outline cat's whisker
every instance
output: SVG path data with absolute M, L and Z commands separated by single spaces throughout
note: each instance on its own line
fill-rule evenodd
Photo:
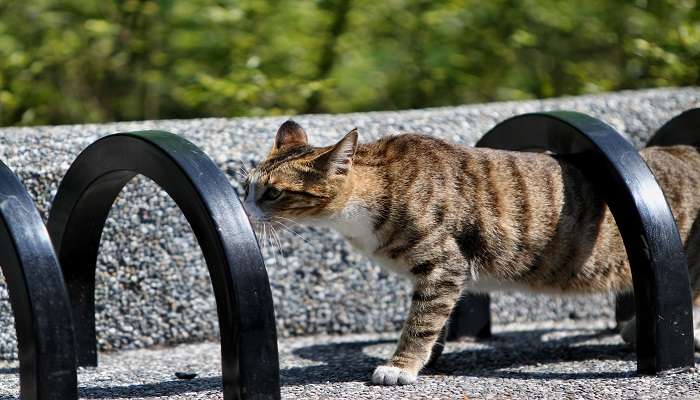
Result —
M 263 237 L 261 242 L 267 249 L 269 245 L 269 247 L 273 256 L 275 259 L 276 264 L 280 264 L 280 258 L 277 257 L 278 253 L 283 258 L 281 250 L 281 244 L 277 236 L 276 230 L 273 225 L 266 223 L 270 220 L 262 220 L 261 224 L 263 228 Z
M 244 181 L 248 180 L 249 176 L 249 173 L 245 172 L 247 171 L 239 170 L 234 171 L 234 172 L 239 179 Z
M 265 242 L 265 229 L 262 223 L 260 223 L 258 227 L 259 239 L 260 242 L 264 244 Z
M 309 242 L 296 232 L 279 221 L 268 219 L 259 220 L 251 220 L 251 225 L 255 234 L 256 238 L 261 246 L 262 247 L 270 246 L 279 250 L 280 250 L 280 255 L 282 255 L 281 251 L 282 247 L 281 241 L 279 237 L 277 229 L 271 223 L 279 224 L 283 230 L 287 230 L 297 235 L 308 244 Z
M 263 220 L 262 224 L 263 232 L 263 242 L 266 242 L 267 240 L 267 226 Z
M 291 220 L 291 219 L 279 216 L 275 216 L 271 218 L 276 221 L 275 222 L 282 223 L 291 230 L 293 228 L 285 224 L 288 224 L 304 229 L 304 226 L 301 225 L 295 221 Z
M 276 223 L 282 226 L 283 230 L 287 231 L 295 235 L 308 244 L 311 245 L 311 243 L 297 232 L 280 221 L 276 220 L 272 220 L 270 221 Z
M 274 232 L 273 228 L 274 229 L 272 225 L 268 225 L 268 231 L 267 242 L 269 245 L 276 264 L 279 265 L 279 258 L 277 257 L 277 253 L 275 244 L 273 238 Z
M 276 230 L 272 225 L 271 227 L 272 228 L 271 230 L 274 238 L 277 243 L 277 249 L 279 254 L 281 258 L 284 258 L 284 256 L 282 252 L 282 245 Z
M 272 233 L 272 237 L 274 238 L 277 243 L 278 248 L 279 247 L 282 247 L 277 237 L 277 230 L 274 225 L 270 225 L 270 232 Z
M 293 224 L 303 229 L 304 227 L 297 222 L 291 219 L 285 217 L 279 216 L 275 216 L 272 218 L 283 220 Z
M 245 181 L 246 180 L 250 177 L 250 170 L 247 169 L 243 160 L 239 158 L 236 158 L 236 160 L 239 164 L 237 169 L 233 172 L 241 179 Z
M 255 236 L 259 243 L 261 235 L 260 226 L 259 222 L 253 220 L 252 222 L 251 220 L 251 226 L 255 235 Z

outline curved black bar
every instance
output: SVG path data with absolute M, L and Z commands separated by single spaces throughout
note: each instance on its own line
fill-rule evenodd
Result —
M 700 146 L 700 108 L 696 108 L 685 111 L 673 118 L 661 127 L 652 137 L 648 142 L 646 146 L 665 146 L 681 144 Z
M 700 146 L 700 108 L 695 108 L 686 111 L 676 116 L 670 120 L 660 128 L 656 132 L 648 141 L 647 146 L 664 146 L 679 145 L 683 144 L 687 145 Z M 634 297 L 630 294 L 622 294 L 617 296 L 616 301 L 616 319 L 618 323 L 628 320 L 634 316 Z
M 148 177 L 169 193 L 186 217 L 198 241 L 206 260 L 216 300 L 221 335 L 222 373 L 225 399 L 279 399 L 279 370 L 273 302 L 267 275 L 255 236 L 235 192 L 225 176 L 206 154 L 190 142 L 174 134 L 160 131 L 146 131 L 111 135 L 97 141 L 84 150 L 70 167 L 57 192 L 49 218 L 48 228 L 62 266 L 73 308 L 78 348 L 78 365 L 97 365 L 94 298 L 96 262 L 101 234 L 110 208 L 125 184 L 138 174 Z
M 621 232 L 632 270 L 637 316 L 637 372 L 646 374 L 688 369 L 694 366 L 692 307 L 686 259 L 676 225 L 663 193 L 648 167 L 631 144 L 609 126 L 598 120 L 580 113 L 568 112 L 548 112 L 521 115 L 509 119 L 496 126 L 479 141 L 479 146 L 512 150 L 545 149 L 570 158 L 600 188 Z
M 664 146 L 679 145 L 683 144 L 687 145 L 700 146 L 700 108 L 696 108 L 685 111 L 670 120 L 660 128 L 657 131 L 648 142 L 646 146 Z M 623 294 L 616 297 L 616 320 L 619 322 L 628 320 L 634 316 L 634 297 L 629 294 Z
M 0 265 L 4 274 L 15 320 L 20 366 L 20 397 L 27 400 L 58 400 L 78 398 L 76 367 L 74 355 L 74 334 L 67 291 L 50 239 L 42 220 L 32 200 L 19 180 L 6 165 L 0 162 Z

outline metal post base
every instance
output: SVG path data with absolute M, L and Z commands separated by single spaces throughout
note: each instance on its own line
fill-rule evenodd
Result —
M 491 329 L 490 296 L 487 294 L 467 294 L 461 298 L 453 310 L 447 330 L 446 340 L 451 341 L 458 340 L 463 337 L 472 337 L 481 339 L 491 337 Z

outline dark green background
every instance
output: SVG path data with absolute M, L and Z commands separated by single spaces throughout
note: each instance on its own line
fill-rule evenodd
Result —
M 48 0 L 0 0 L 0 125 L 54 124 L 122 120 L 359 111 L 426 107 L 496 100 L 535 98 L 646 87 L 694 85 L 700 84 L 700 5 L 694 0 L 671 1 L 529 0 L 433 1 L 411 0 L 225 1 L 203 0 L 158 1 Z

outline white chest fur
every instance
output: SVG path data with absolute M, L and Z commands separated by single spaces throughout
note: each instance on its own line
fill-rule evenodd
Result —
M 344 236 L 351 244 L 366 255 L 370 256 L 379 245 L 378 240 L 374 232 L 374 219 L 368 210 L 357 202 L 349 201 L 345 207 L 339 212 L 329 219 L 329 225 Z
M 341 233 L 352 246 L 374 262 L 382 267 L 412 279 L 414 277 L 408 272 L 408 268 L 399 260 L 393 260 L 375 253 L 380 244 L 374 230 L 374 219 L 370 212 L 363 206 L 355 202 L 348 202 L 345 208 L 340 212 L 335 215 L 327 222 L 331 228 Z

